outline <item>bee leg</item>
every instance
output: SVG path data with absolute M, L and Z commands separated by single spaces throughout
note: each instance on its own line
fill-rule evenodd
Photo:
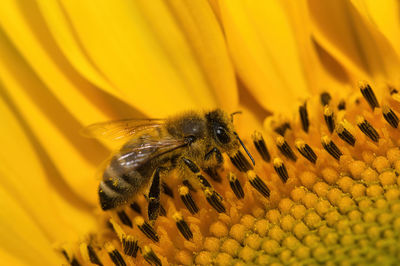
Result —
M 197 179 L 200 183 L 203 191 L 209 204 L 220 213 L 227 211 L 222 203 L 222 196 L 217 192 L 216 192 L 212 186 L 202 174 L 200 173 L 200 169 L 194 162 L 189 159 L 182 157 L 182 159 L 184 163 L 189 169 L 192 173 L 196 175 Z
M 222 154 L 218 148 L 215 147 L 212 149 L 206 154 L 204 159 L 207 161 L 211 158 L 211 157 L 215 152 L 215 156 L 218 164 L 222 164 L 223 163 L 223 159 Z
M 213 167 L 208 167 L 204 169 L 203 169 L 213 180 L 217 182 L 221 182 L 222 180 L 220 176 L 217 171 L 219 167 L 223 162 L 223 159 L 222 154 L 218 148 L 215 147 L 208 152 L 207 152 L 204 159 L 206 160 L 204 161 L 209 161 L 212 157 L 213 154 L 215 154 L 216 162 L 217 162 L 217 166 Z
M 149 190 L 148 197 L 148 216 L 149 220 L 156 220 L 159 214 L 160 206 L 160 195 L 161 189 L 160 172 L 162 169 L 162 167 L 158 167 L 155 171 L 153 175 L 152 182 Z
M 219 183 L 223 180 L 222 179 L 217 170 L 218 170 L 219 167 L 208 167 L 202 170 L 215 181 Z

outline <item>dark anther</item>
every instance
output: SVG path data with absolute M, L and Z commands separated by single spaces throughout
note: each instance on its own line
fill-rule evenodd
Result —
M 310 146 L 303 141 L 301 140 L 297 140 L 299 141 L 296 141 L 295 145 L 297 149 L 301 155 L 312 163 L 315 164 L 317 159 L 317 156 Z
M 217 170 L 217 168 L 213 167 L 209 167 L 205 169 L 204 168 L 204 172 L 208 175 L 215 181 L 219 183 L 223 180 L 222 179 Z
M 337 105 L 338 110 L 345 110 L 346 108 L 346 102 L 343 100 L 341 100 L 338 105 L 338 107 Z
M 346 142 L 352 146 L 354 146 L 356 141 L 355 137 L 346 129 L 342 121 L 341 123 L 339 123 L 336 129 L 336 131 L 339 137 Z
M 159 242 L 159 237 L 156 232 L 153 228 L 149 223 L 144 221 L 142 217 L 136 217 L 135 220 L 135 222 L 138 227 L 147 237 L 155 242 Z
M 206 189 L 205 192 L 206 198 L 209 204 L 219 213 L 224 213 L 226 210 L 223 204 L 222 203 L 222 198 L 217 192 L 210 189 Z
M 235 132 L 233 132 L 240 144 L 248 156 L 251 161 L 253 165 L 255 165 L 255 161 L 254 159 L 248 150 L 243 142 L 240 138 L 238 134 Z
M 91 245 L 87 245 L 87 250 L 90 262 L 97 265 L 102 266 L 103 266 L 103 265 L 99 259 L 96 253 Z
M 73 257 L 70 263 L 71 266 L 80 266 L 81 265 L 75 257 Z
M 320 99 L 322 106 L 325 106 L 329 104 L 331 100 L 331 97 L 329 93 L 327 92 L 323 92 L 322 94 L 321 92 Z
M 200 170 L 195 163 L 190 160 L 186 158 L 183 158 L 183 160 L 184 162 L 193 173 L 197 173 L 201 171 Z
M 68 253 L 67 254 L 66 250 L 62 249 L 61 252 L 68 262 L 70 261 L 70 259 Z
M 125 211 L 120 211 L 118 212 L 117 213 L 117 214 L 119 218 L 123 224 L 128 226 L 132 228 L 132 222 L 128 215 L 127 215 Z
M 188 187 L 190 191 L 194 192 L 198 192 L 197 191 L 191 184 L 191 183 L 186 179 L 182 181 L 183 185 L 184 185 Z
M 159 215 L 162 216 L 166 216 L 166 211 L 164 207 L 162 207 L 164 206 L 160 204 L 159 207 Z
M 389 106 L 385 105 L 382 108 L 383 115 L 385 119 L 393 128 L 397 128 L 399 123 L 399 119 L 392 109 Z
M 335 127 L 335 122 L 333 110 L 328 106 L 325 106 L 324 111 L 324 118 L 327 126 L 330 133 L 332 133 Z
M 178 212 L 174 214 L 173 217 L 176 222 L 177 227 L 186 240 L 189 240 L 193 238 L 193 234 L 188 225 L 179 212 Z
M 256 175 L 254 171 L 249 171 L 247 174 L 251 185 L 265 197 L 269 197 L 270 195 L 270 191 L 266 184 Z
M 275 132 L 282 136 L 284 136 L 286 131 L 286 130 L 291 129 L 291 127 L 289 123 L 287 122 L 284 123 L 274 129 Z
M 357 118 L 357 124 L 361 131 L 373 141 L 377 143 L 380 137 L 379 134 L 377 132 L 369 122 L 362 117 L 361 116 Z
M 127 255 L 136 258 L 137 254 L 138 249 L 139 250 L 138 242 L 139 241 L 135 240 L 132 236 L 122 237 L 122 244 L 124 252 Z
M 139 214 L 141 214 L 141 209 L 138 203 L 136 202 L 132 202 L 134 203 L 130 204 L 130 208 Z
M 322 139 L 322 145 L 327 152 L 333 157 L 338 161 L 343 154 L 342 153 L 333 141 L 327 136 L 323 136 Z
M 251 165 L 241 152 L 242 151 L 238 151 L 233 157 L 230 157 L 231 162 L 233 163 L 238 170 L 242 172 L 246 172 L 253 169 L 252 165 Z
M 145 245 L 143 252 L 143 256 L 146 261 L 151 265 L 158 266 L 162 266 L 162 265 L 161 261 L 150 247 L 146 246 Z
M 391 95 L 399 93 L 398 92 L 398 90 L 392 87 L 391 89 L 390 87 L 390 93 Z
M 178 190 L 182 201 L 188 210 L 193 214 L 197 213 L 199 210 L 193 199 L 187 186 L 183 186 L 178 189 Z
M 284 184 L 286 182 L 288 178 L 288 173 L 286 168 L 283 162 L 280 158 L 275 158 L 273 164 L 274 164 L 274 168 L 276 172 Z
M 293 161 L 296 161 L 297 159 L 297 157 L 284 138 L 280 136 L 278 136 L 276 140 L 276 143 L 278 148 L 283 155 L 289 159 Z
M 306 101 L 303 105 L 299 106 L 299 111 L 300 119 L 302 126 L 303 130 L 307 133 L 308 133 L 309 125 L 309 121 L 307 109 L 307 106 Z
M 108 253 L 111 259 L 116 266 L 126 266 L 126 264 L 122 256 L 119 252 L 118 250 L 114 249 L 113 251 L 109 252 Z
M 257 131 L 252 135 L 254 145 L 264 161 L 267 162 L 269 162 L 271 158 L 265 142 L 263 137 L 261 133 Z
M 171 188 L 164 182 L 161 183 L 162 188 L 162 192 L 167 195 L 171 197 L 172 198 L 174 198 L 173 192 Z
M 231 188 L 237 198 L 240 199 L 244 198 L 244 192 L 242 187 L 239 181 L 236 176 L 232 173 L 229 173 L 228 177 L 230 185 Z
M 369 84 L 365 84 L 360 87 L 360 90 L 363 96 L 366 100 L 370 106 L 373 111 L 375 108 L 380 106 L 374 93 L 372 89 Z

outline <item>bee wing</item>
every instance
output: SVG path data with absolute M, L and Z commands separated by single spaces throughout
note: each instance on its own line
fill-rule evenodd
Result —
M 182 139 L 177 139 L 168 137 L 160 138 L 155 137 L 151 135 L 144 135 L 139 138 L 133 140 L 129 142 L 122 148 L 118 157 L 119 165 L 123 166 L 125 170 L 133 170 L 142 165 L 150 160 L 159 156 L 167 153 L 179 148 L 186 146 L 189 143 Z
M 137 133 L 152 129 L 158 128 L 166 121 L 163 119 L 127 119 L 123 120 L 120 120 L 97 123 L 90 125 L 81 130 L 81 134 L 86 137 L 93 138 L 109 140 L 120 140 L 131 137 Z

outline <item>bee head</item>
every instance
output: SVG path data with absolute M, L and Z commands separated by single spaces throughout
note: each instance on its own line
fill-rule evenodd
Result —
M 247 154 L 254 164 L 254 160 L 241 140 L 238 135 L 235 131 L 233 124 L 233 120 L 232 118 L 234 113 L 230 116 L 221 110 L 217 109 L 210 112 L 206 113 L 205 118 L 206 116 L 208 127 L 209 132 L 216 144 L 222 151 L 227 152 L 236 151 L 240 148 L 240 144 L 243 147 Z

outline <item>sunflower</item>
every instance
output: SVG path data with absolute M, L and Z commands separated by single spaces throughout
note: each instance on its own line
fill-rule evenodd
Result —
M 73 264 L 121 265 L 137 263 L 163 264 L 274 265 L 395 263 L 399 260 L 400 208 L 400 156 L 397 112 L 400 112 L 398 82 L 400 45 L 399 4 L 395 1 L 298 1 L 197 1 L 25 1 L 5 0 L 0 3 L 0 87 L 1 129 L 0 200 L 1 213 L 0 261 L 5 265 L 48 265 Z M 142 214 L 146 199 L 141 199 L 119 212 L 100 211 L 97 194 L 98 180 L 94 176 L 101 162 L 110 154 L 113 144 L 84 138 L 79 133 L 84 126 L 95 122 L 127 118 L 160 118 L 189 109 L 211 109 L 217 107 L 232 112 L 242 109 L 243 113 L 234 123 L 256 160 L 255 169 L 244 159 L 226 161 L 221 180 L 211 182 L 223 198 L 225 211 L 214 210 L 201 194 L 173 179 L 167 183 L 161 203 L 165 212 L 153 225 Z

